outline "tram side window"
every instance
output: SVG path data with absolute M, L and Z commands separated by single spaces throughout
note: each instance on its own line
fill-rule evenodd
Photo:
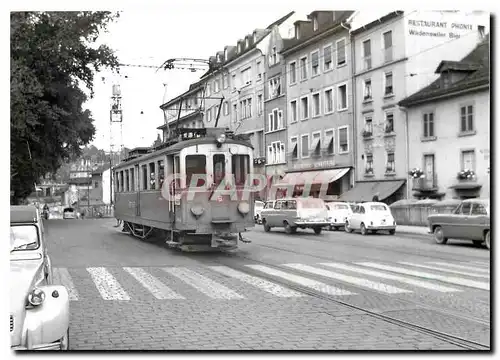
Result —
M 174 173 L 176 174 L 180 174 L 180 158 L 179 156 L 175 156 L 174 159 Z M 175 178 L 175 186 L 176 188 L 180 188 L 180 180 L 179 178 Z
M 128 171 L 130 171 L 130 191 L 134 192 L 135 190 L 135 178 L 134 169 L 132 168 Z
M 250 171 L 250 159 L 249 155 L 232 155 L 232 173 L 235 179 L 235 185 L 241 185 L 245 184 L 246 178 Z
M 124 191 L 124 176 L 123 171 L 120 171 L 120 187 L 119 191 L 122 192 Z
M 153 190 L 156 188 L 155 163 L 153 162 L 151 163 L 149 163 L 150 181 L 149 180 L 150 185 L 149 189 Z
M 115 188 L 115 192 L 119 192 L 119 172 L 115 172 L 114 176 L 115 180 L 114 182 Z
M 147 190 L 148 178 L 148 173 L 146 164 L 141 166 L 142 170 L 142 184 L 141 189 L 143 190 Z
M 125 178 L 124 187 L 124 191 L 127 192 L 129 191 L 129 170 L 127 170 L 129 169 L 125 170 Z
M 158 169 L 158 179 L 159 189 L 161 189 L 163 184 L 164 178 L 164 164 L 163 160 L 159 160 L 157 163 Z
M 220 184 L 225 176 L 226 170 L 225 162 L 225 158 L 224 154 L 217 154 L 213 156 L 213 172 L 214 184 L 216 185 Z
M 206 155 L 186 155 L 186 186 L 190 186 L 191 182 L 191 179 L 194 174 L 207 175 L 206 168 Z M 204 182 L 202 179 L 198 179 L 196 186 L 202 186 Z

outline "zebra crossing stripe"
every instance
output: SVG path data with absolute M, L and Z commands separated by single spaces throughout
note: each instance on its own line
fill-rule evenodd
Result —
M 389 274 L 373 270 L 366 269 L 360 268 L 338 263 L 320 263 L 320 265 L 336 268 L 349 271 L 356 272 L 376 277 L 403 282 L 411 285 L 441 292 L 461 292 L 462 290 L 435 284 L 431 283 L 406 277 Z
M 488 273 L 489 275 L 489 269 L 481 268 L 476 266 L 474 267 L 470 266 L 466 266 L 454 264 L 445 263 L 441 262 L 433 262 L 430 264 L 434 264 L 447 267 L 451 267 L 454 268 L 467 270 L 485 273 Z
M 244 282 L 279 297 L 300 297 L 305 295 L 258 277 L 252 276 L 244 273 L 225 266 L 211 266 L 210 269 L 220 273 L 226 275 Z
M 366 266 L 394 272 L 401 273 L 418 277 L 425 277 L 423 278 L 438 280 L 444 282 L 456 284 L 464 286 L 487 290 L 489 291 L 490 287 L 489 283 L 486 283 L 472 280 L 454 277 L 445 276 L 429 273 L 418 271 L 411 270 L 403 268 L 369 262 L 359 262 L 358 265 Z
M 129 296 L 121 286 L 117 280 L 103 267 L 94 267 L 92 268 L 87 268 L 87 270 L 91 276 L 94 283 L 96 287 L 103 299 L 108 300 L 130 300 Z
M 412 291 L 385 284 L 351 276 L 330 271 L 306 265 L 300 264 L 284 264 L 284 266 L 322 276 L 328 277 L 359 286 L 382 292 L 391 294 L 400 293 L 408 293 L 412 292 Z
M 199 291 L 212 298 L 217 299 L 224 299 L 228 300 L 235 299 L 240 299 L 244 298 L 244 297 L 223 285 L 216 282 L 204 276 L 186 268 L 178 267 L 172 268 L 163 268 L 163 270 L 185 282 Z
M 294 282 L 299 284 L 327 294 L 336 296 L 351 295 L 356 295 L 355 293 L 328 285 L 321 282 L 317 281 L 297 275 L 284 272 L 276 269 L 261 265 L 244 265 L 253 269 Z
M 53 280 L 54 284 L 61 285 L 65 286 L 68 292 L 70 301 L 78 301 L 78 292 L 72 281 L 71 276 L 66 268 L 53 268 Z
M 417 264 L 408 262 L 399 262 L 400 264 L 405 265 L 424 268 L 433 270 L 444 271 L 457 274 L 464 275 L 472 277 L 479 277 L 488 279 L 490 275 L 481 274 L 466 272 L 450 269 L 445 268 L 426 265 Z
M 141 285 L 152 293 L 154 297 L 160 300 L 171 299 L 185 299 L 184 297 L 178 294 L 172 290 L 160 281 L 147 272 L 141 268 L 136 268 L 124 267 L 123 269 L 137 280 Z

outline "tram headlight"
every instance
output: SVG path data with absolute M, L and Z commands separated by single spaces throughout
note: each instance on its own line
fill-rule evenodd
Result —
M 248 202 L 240 202 L 238 205 L 238 210 L 241 214 L 245 215 L 250 212 L 250 207 Z
M 200 205 L 196 205 L 192 207 L 191 206 L 191 210 L 192 214 L 198 217 L 202 215 L 204 211 L 204 208 Z

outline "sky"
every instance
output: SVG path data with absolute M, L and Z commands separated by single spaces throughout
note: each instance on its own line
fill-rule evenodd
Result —
M 149 6 L 139 9 L 124 9 L 119 19 L 108 27 L 108 33 L 102 35 L 100 41 L 107 44 L 116 51 L 120 63 L 129 64 L 160 65 L 169 58 L 196 58 L 207 59 L 228 45 L 236 45 L 237 40 L 252 32 L 256 28 L 264 28 L 276 20 L 293 10 L 306 14 L 313 11 L 314 7 L 285 2 L 266 7 L 256 6 L 211 6 L 207 1 L 204 6 L 193 6 L 193 2 L 182 1 L 173 5 Z M 204 71 L 192 72 L 185 70 L 158 70 L 150 68 L 121 67 L 120 76 L 107 71 L 96 74 L 94 88 L 94 97 L 86 103 L 85 107 L 92 111 L 95 120 L 96 134 L 93 145 L 108 151 L 110 143 L 110 132 L 109 111 L 111 103 L 112 85 L 119 84 L 122 92 L 123 123 L 121 132 L 123 145 L 130 148 L 141 146 L 150 146 L 160 132 L 156 128 L 163 124 L 163 113 L 158 107 L 163 103 L 187 90 L 190 84 L 197 81 Z M 113 125 L 113 144 L 119 144 L 119 125 Z

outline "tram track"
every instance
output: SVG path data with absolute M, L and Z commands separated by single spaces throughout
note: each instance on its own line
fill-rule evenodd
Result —
M 232 263 L 210 259 L 211 262 L 230 267 L 241 272 L 279 284 L 301 293 L 358 311 L 370 316 L 397 326 L 403 327 L 420 333 L 425 334 L 457 346 L 463 349 L 472 350 L 490 350 L 490 345 L 485 344 L 454 335 L 428 327 L 423 326 L 396 318 L 382 313 L 372 311 L 368 309 L 340 300 L 316 290 L 267 274 L 260 272 L 250 268 Z M 459 317 L 455 313 L 444 310 L 440 308 L 435 308 L 422 304 L 397 298 L 398 300 L 429 310 L 435 311 L 445 315 L 451 316 L 490 327 L 490 324 L 481 319 L 461 316 Z M 236 257 L 248 260 L 280 271 L 280 268 L 274 264 L 247 257 L 234 253 L 227 253 L 224 255 L 236 255 Z

